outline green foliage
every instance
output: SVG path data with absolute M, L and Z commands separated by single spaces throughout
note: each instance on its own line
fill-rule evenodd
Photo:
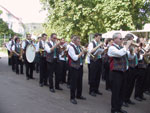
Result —
M 7 35 L 11 34 L 12 36 L 16 34 L 20 36 L 20 35 L 14 32 L 12 32 L 14 31 L 8 28 L 8 24 L 5 22 L 0 18 L 0 35 L 5 35 L 3 34 Z
M 120 29 L 124 30 L 128 30 L 141 29 L 143 26 L 143 22 L 148 22 L 149 20 L 148 18 L 150 14 L 149 13 L 150 5 L 149 0 L 98 0 L 41 0 L 41 3 L 43 3 L 43 9 L 48 10 L 48 14 L 49 14 L 47 23 L 44 24 L 47 33 L 50 34 L 53 32 L 57 33 L 60 37 L 64 37 L 68 39 L 72 34 L 76 34 L 81 36 L 81 40 L 82 44 L 87 42 L 88 40 L 88 35 L 92 33 L 101 32 L 101 33 L 112 30 L 120 30 Z

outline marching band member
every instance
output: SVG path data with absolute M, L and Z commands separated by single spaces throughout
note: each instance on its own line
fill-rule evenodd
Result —
M 107 51 L 106 51 L 103 56 L 104 68 L 104 73 L 103 71 L 106 82 L 106 90 L 110 90 L 111 88 L 110 80 L 109 73 L 110 72 L 109 65 L 109 56 L 107 55 Z M 106 42 L 106 47 L 108 51 L 108 48 L 112 45 L 113 41 L 112 39 L 107 39 Z
M 15 58 L 12 51 L 12 47 L 15 43 L 16 34 L 9 43 L 10 49 L 10 54 L 12 66 L 12 70 L 15 71 Z
M 26 78 L 27 80 L 31 79 L 35 79 L 33 77 L 33 73 L 34 63 L 29 63 L 26 58 L 26 50 L 28 45 L 33 44 L 31 38 L 31 34 L 27 34 L 26 37 L 26 41 L 25 39 L 22 43 L 22 51 L 25 64 L 26 68 Z
M 43 33 L 41 39 L 38 43 L 36 48 L 36 52 L 38 52 L 40 56 L 40 75 L 39 79 L 40 77 L 39 83 L 42 88 L 44 86 L 42 85 L 47 85 L 47 68 L 46 55 L 45 46 L 46 44 L 47 34 Z
M 35 65 L 36 74 L 37 73 L 39 73 L 40 69 L 40 52 L 39 52 L 36 50 Z M 38 44 L 40 42 L 41 38 L 42 37 L 38 37 L 37 39 L 37 46 Z M 35 47 L 37 48 L 38 46 Z
M 147 65 L 144 59 L 144 58 L 146 55 L 146 53 L 144 49 L 142 48 L 144 48 L 142 43 L 141 43 L 138 53 L 138 70 L 136 82 L 135 89 L 135 99 L 138 101 L 146 100 L 144 97 L 143 92 L 144 94 L 144 87 L 145 89 L 144 84 L 146 75 L 146 71 Z
M 90 73 L 89 78 L 90 76 L 89 81 L 90 88 L 89 90 L 89 94 L 92 96 L 96 96 L 96 94 L 102 95 L 102 93 L 98 90 L 99 88 L 100 80 L 101 76 L 102 64 L 102 59 L 101 55 L 104 50 L 100 48 L 101 44 L 101 43 L 99 44 L 101 38 L 101 34 L 96 33 L 94 37 L 94 41 L 91 42 L 88 47 L 88 52 L 94 55 L 96 57 L 92 58 L 94 57 L 90 57 Z
M 124 100 L 123 105 L 126 107 L 128 107 L 128 104 L 130 104 L 134 105 L 135 104 L 132 100 L 131 102 L 130 98 L 134 88 L 137 74 L 137 67 L 138 63 L 137 52 L 137 47 L 136 47 L 132 45 L 131 44 L 128 51 L 127 49 L 127 57 L 129 65 L 129 67 L 125 75 L 124 79 L 125 79 L 124 89 L 124 93 L 123 102 Z M 125 37 L 126 40 L 133 40 L 134 38 L 135 37 L 131 34 L 127 34 Z
M 121 46 L 122 42 L 122 37 L 120 33 L 116 33 L 113 35 L 113 39 L 114 43 L 109 47 L 108 51 L 108 55 L 110 58 L 110 70 L 111 86 L 112 93 L 111 100 L 111 113 L 127 113 L 127 112 L 121 109 L 123 100 L 123 89 L 124 79 L 124 75 L 127 69 L 127 61 L 126 57 L 127 51 L 130 45 L 131 45 L 131 41 L 128 41 L 126 46 L 122 48 Z
M 67 64 L 67 59 L 68 61 L 67 56 L 67 45 L 69 44 L 66 43 L 64 38 L 61 39 L 61 43 L 59 44 L 62 46 L 58 49 L 60 49 L 59 52 L 60 50 L 59 57 L 59 63 L 58 61 L 59 66 L 59 70 L 60 82 L 63 83 L 61 84 L 66 83 L 66 78 Z
M 84 50 L 82 51 L 80 47 L 80 37 L 78 36 L 74 36 L 73 39 L 73 43 L 71 43 L 69 48 L 68 50 L 68 54 L 70 58 L 69 57 L 69 62 L 71 77 L 70 86 L 71 84 L 70 91 L 70 102 L 74 104 L 77 104 L 77 102 L 75 98 L 83 100 L 86 100 L 86 98 L 82 96 L 82 87 L 83 71 L 83 56 L 85 52 Z
M 59 52 L 58 47 L 60 44 L 60 42 L 57 42 L 57 35 L 54 33 L 52 33 L 50 39 L 48 43 L 46 43 L 45 48 L 46 52 L 47 50 L 47 55 L 46 57 L 48 69 L 49 81 L 49 86 L 50 92 L 53 92 L 54 94 L 55 90 L 55 89 L 60 90 L 64 90 L 59 86 L 59 82 L 60 78 L 58 72 L 58 56 Z M 53 79 L 53 73 L 55 73 L 55 88 L 54 90 Z
M 19 72 L 20 72 L 21 74 L 23 74 L 23 61 L 22 61 L 22 56 L 21 56 L 21 45 L 20 45 L 20 38 L 18 37 L 15 38 L 15 44 L 12 46 L 12 51 L 13 51 L 14 57 L 15 58 L 15 64 L 16 64 L 15 70 L 16 69 L 16 74 L 19 74 Z M 20 69 L 19 69 L 19 65 L 20 65 Z M 19 71 L 20 70 L 20 71 Z
M 71 74 L 70 70 L 69 61 L 70 57 L 68 55 L 68 60 L 67 64 L 68 72 L 67 84 L 67 88 L 70 88 L 70 82 Z M 71 37 L 71 41 L 67 46 L 67 52 L 71 44 L 73 44 L 73 39 L 75 35 L 72 35 Z

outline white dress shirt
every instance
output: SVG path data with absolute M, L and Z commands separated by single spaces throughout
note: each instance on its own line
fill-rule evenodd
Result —
M 99 48 L 92 54 L 96 55 L 98 52 L 100 57 L 101 59 L 101 55 L 99 54 L 102 54 L 104 50 L 105 49 Z M 90 42 L 88 46 L 88 52 L 91 53 L 91 51 L 92 51 L 94 47 L 93 42 Z M 97 42 L 94 40 L 93 40 L 96 45 L 97 45 Z M 90 57 L 89 58 L 90 60 Z
M 11 40 L 8 42 L 8 47 L 9 45 L 10 50 L 12 50 L 12 41 L 13 41 L 14 45 L 15 43 L 15 41 L 14 40 Z
M 66 61 L 68 60 L 67 55 L 65 59 L 64 55 L 64 51 L 62 51 L 59 55 L 59 60 Z M 68 43 L 66 46 L 64 45 L 62 45 L 66 47 L 67 52 L 70 45 Z
M 62 55 L 64 55 L 64 51 L 60 53 L 59 56 L 59 60 L 66 61 L 68 60 L 67 57 L 66 55 L 66 60 L 64 56 L 62 58 Z
M 45 45 L 45 50 L 47 53 L 51 53 L 51 49 L 48 44 L 47 42 Z M 49 41 L 53 48 L 54 45 L 52 41 L 51 40 Z
M 133 60 L 135 58 L 136 54 L 134 52 L 133 56 L 130 52 L 131 51 L 127 51 L 128 58 L 129 60 Z
M 78 59 L 78 55 L 76 55 L 74 48 L 71 46 L 69 46 L 68 51 L 69 56 L 73 59 L 71 60 L 77 61 Z M 72 44 L 76 47 L 77 47 L 74 43 L 70 43 Z
M 9 41 L 8 43 L 5 44 L 7 45 L 5 45 L 9 52 L 11 48 L 10 44 L 9 46 Z
M 112 44 L 115 45 L 115 46 L 110 46 L 108 50 L 108 53 L 107 53 L 109 57 L 121 57 L 125 55 L 126 53 L 127 55 L 127 49 L 124 47 L 121 49 L 120 50 L 115 47 L 116 46 L 119 48 L 120 48 L 119 45 L 118 45 L 114 43 Z

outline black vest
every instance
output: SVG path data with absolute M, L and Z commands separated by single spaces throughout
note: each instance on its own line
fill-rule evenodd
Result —
M 95 56 L 93 52 L 92 54 L 94 57 L 94 59 L 91 55 L 90 58 L 90 60 L 94 61 L 94 62 L 98 60 L 98 56 L 96 54 Z M 92 41 L 93 47 L 94 49 L 96 46 L 96 45 L 94 41 Z
M 69 58 L 69 64 L 72 67 L 76 69 L 79 69 L 80 68 L 80 58 L 77 61 L 75 61 L 69 56 L 70 58 Z M 76 55 L 79 55 L 80 54 L 79 51 L 77 49 L 73 44 L 70 44 L 70 46 L 72 46 L 74 49 Z M 81 49 L 80 49 L 81 52 Z M 84 59 L 82 58 L 82 59 Z M 82 57 L 82 56 L 81 57 Z
M 40 57 L 46 57 L 46 52 L 44 49 L 46 48 L 43 48 L 42 43 L 42 41 L 40 41 L 39 44 L 39 49 L 41 49 L 45 51 L 40 52 Z
M 110 70 L 112 70 L 124 72 L 127 70 L 127 55 L 125 55 L 121 57 L 110 57 Z M 122 49 L 117 47 L 118 46 L 112 45 L 115 47 L 119 50 Z
M 25 41 L 25 46 L 24 51 L 26 51 L 27 47 L 30 43 L 26 40 Z M 32 44 L 32 41 L 31 42 Z
M 15 44 L 13 40 L 11 42 L 11 47 Z
M 51 53 L 47 53 L 46 56 L 46 58 L 47 62 L 52 63 L 53 63 L 54 59 L 57 59 L 58 61 L 59 53 L 58 48 L 56 48 L 56 58 L 54 58 L 54 51 L 51 51 Z M 48 43 L 47 43 L 50 48 L 52 48 L 53 47 L 49 41 Z
M 17 47 L 17 44 L 15 44 L 15 52 L 19 54 L 20 54 L 21 50 L 21 47 Z M 14 52 L 14 56 L 18 56 L 15 54 Z M 20 45 L 19 44 L 19 46 L 20 46 Z

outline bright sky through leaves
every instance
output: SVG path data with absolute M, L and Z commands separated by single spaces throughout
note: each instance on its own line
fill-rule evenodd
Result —
M 21 20 L 25 23 L 32 23 L 30 22 L 39 23 L 43 23 L 46 17 L 46 12 L 42 11 L 41 10 L 42 5 L 41 5 L 39 0 L 0 0 L 0 5 L 1 5 L 7 9 L 13 14 L 17 17 L 23 19 Z

